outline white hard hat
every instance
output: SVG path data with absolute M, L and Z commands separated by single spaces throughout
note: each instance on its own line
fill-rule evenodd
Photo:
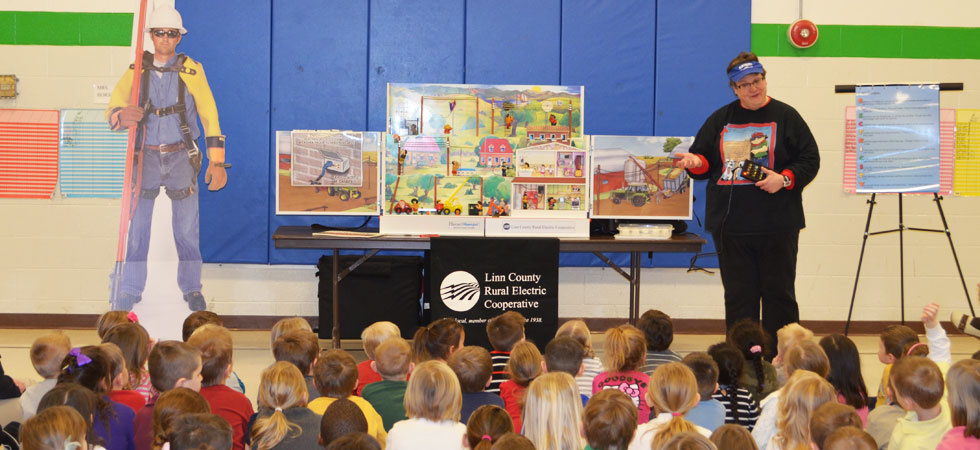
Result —
M 175 8 L 168 6 L 162 6 L 153 10 L 148 19 L 145 31 L 148 32 L 155 28 L 174 29 L 179 30 L 181 34 L 186 34 L 187 30 L 182 25 L 182 19 L 180 14 Z

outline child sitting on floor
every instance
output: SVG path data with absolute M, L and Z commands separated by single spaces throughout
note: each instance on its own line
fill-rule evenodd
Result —
M 225 383 L 232 373 L 233 367 L 233 342 L 229 330 L 221 326 L 207 324 L 197 329 L 186 342 L 200 351 L 202 363 L 202 386 L 199 393 L 208 401 L 213 413 L 225 419 L 233 430 L 233 449 L 244 450 L 247 431 L 247 425 L 254 411 L 251 403 L 243 394 L 228 387 Z
M 651 410 L 645 400 L 649 382 L 649 375 L 639 371 L 644 361 L 646 350 L 645 336 L 640 330 L 630 325 L 621 325 L 606 330 L 603 363 L 607 371 L 600 374 L 594 379 L 592 389 L 593 395 L 600 390 L 610 388 L 619 390 L 630 396 L 634 403 L 638 408 L 638 424 L 644 424 L 649 420 Z
M 484 390 L 491 384 L 492 361 L 490 353 L 484 347 L 474 346 L 465 346 L 450 357 L 448 363 L 456 375 L 460 383 L 462 399 L 460 422 L 467 423 L 472 413 L 481 406 L 488 405 L 494 405 L 504 409 L 505 405 L 500 395 Z
M 321 396 L 308 404 L 308 408 L 318 414 L 324 414 L 326 409 L 336 400 L 345 398 L 355 403 L 362 411 L 368 422 L 368 433 L 384 445 L 387 436 L 382 418 L 371 404 L 364 398 L 352 395 L 357 383 L 357 365 L 353 357 L 348 353 L 339 349 L 333 349 L 321 353 L 314 367 L 314 382 L 319 391 Z
M 361 395 L 363 389 L 366 385 L 382 380 L 382 376 L 372 368 L 372 362 L 376 361 L 375 354 L 375 350 L 381 343 L 390 338 L 401 336 L 401 332 L 397 325 L 389 321 L 380 321 L 372 324 L 363 330 L 361 334 L 363 349 L 368 359 L 358 364 L 358 382 L 353 395 Z
M 36 413 L 41 398 L 54 387 L 62 367 L 61 363 L 71 349 L 70 339 L 66 334 L 59 332 L 44 335 L 36 339 L 33 343 L 30 350 L 30 357 L 33 367 L 44 380 L 27 388 L 20 397 L 19 401 L 22 411 L 22 421 L 25 421 Z
M 382 418 L 385 431 L 389 431 L 396 422 L 407 418 L 404 405 L 404 398 L 408 377 L 414 366 L 411 360 L 411 346 L 402 337 L 395 337 L 382 342 L 375 350 L 375 359 L 372 363 L 372 369 L 381 375 L 382 380 L 368 385 L 362 392 L 362 398 L 370 403 Z
M 525 317 L 517 311 L 508 311 L 490 319 L 487 323 L 486 332 L 492 348 L 490 354 L 493 366 L 491 382 L 485 391 L 498 394 L 501 384 L 510 378 L 506 368 L 513 346 L 525 339 Z

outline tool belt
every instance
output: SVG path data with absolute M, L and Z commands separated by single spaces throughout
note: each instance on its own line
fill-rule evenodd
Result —
M 144 145 L 143 148 L 151 150 L 155 150 L 161 153 L 170 153 L 185 150 L 186 148 L 183 142 L 178 143 L 159 145 Z

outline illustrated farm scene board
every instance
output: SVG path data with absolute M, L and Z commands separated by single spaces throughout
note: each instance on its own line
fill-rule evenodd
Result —
M 277 183 L 277 214 L 315 214 L 378 215 L 378 150 L 385 133 L 375 132 L 328 131 L 277 131 L 276 175 Z
M 592 217 L 603 218 L 672 219 L 691 219 L 693 199 L 692 182 L 684 170 L 676 167 L 675 157 L 688 151 L 693 141 L 692 137 L 595 136 L 590 136 L 593 172 L 592 191 Z
M 583 93 L 583 87 L 549 86 L 416 84 L 388 84 L 388 134 L 385 139 L 384 166 L 385 200 L 382 205 L 383 214 L 540 217 L 587 217 L 588 140 L 583 135 Z

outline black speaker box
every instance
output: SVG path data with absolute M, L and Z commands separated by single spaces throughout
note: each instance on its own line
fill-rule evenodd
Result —
M 423 282 L 423 258 L 414 256 L 373 256 L 342 279 L 338 285 L 341 339 L 359 339 L 364 328 L 377 321 L 389 321 L 398 325 L 404 338 L 411 339 L 420 323 L 420 304 Z M 324 255 L 319 259 L 318 268 L 319 285 L 318 290 L 320 325 L 318 334 L 321 339 L 332 339 L 333 310 L 332 286 L 330 278 L 332 273 L 332 255 Z M 361 255 L 340 255 L 338 273 L 343 271 L 359 259 Z

